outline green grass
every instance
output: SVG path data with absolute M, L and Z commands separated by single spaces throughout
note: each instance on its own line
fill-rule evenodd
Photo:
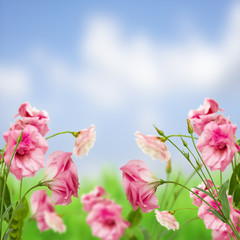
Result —
M 121 182 L 121 178 L 117 170 L 103 170 L 100 178 L 91 179 L 87 178 L 82 179 L 79 192 L 79 199 L 72 198 L 72 203 L 67 206 L 56 206 L 56 212 L 62 216 L 68 230 L 63 234 L 56 233 L 51 230 L 46 231 L 41 233 L 38 229 L 35 220 L 28 221 L 29 217 L 25 222 L 23 234 L 23 240 L 31 239 L 36 240 L 65 239 L 69 240 L 86 239 L 99 239 L 92 236 L 90 227 L 87 225 L 86 220 L 87 214 L 82 209 L 82 205 L 80 201 L 81 195 L 93 190 L 96 185 L 100 185 L 104 187 L 110 198 L 123 207 L 123 211 L 122 215 L 126 219 L 132 208 L 126 198 Z M 189 196 L 189 192 L 184 189 L 172 209 L 166 209 L 169 210 L 174 210 L 180 208 L 196 208 L 192 209 L 179 210 L 174 214 L 180 224 L 180 228 L 177 232 L 168 231 L 156 221 L 154 211 L 150 213 L 142 213 L 142 218 L 139 225 L 145 227 L 150 233 L 154 233 L 152 239 L 158 239 L 157 236 L 161 233 L 161 239 L 165 240 L 166 239 L 186 240 L 190 239 L 199 240 L 206 240 L 211 239 L 211 231 L 206 229 L 202 219 L 191 221 L 191 219 L 196 218 L 198 208 L 192 204 L 192 201 Z M 162 202 L 165 186 L 163 185 L 158 188 L 157 194 L 159 197 L 159 205 L 162 211 L 166 201 L 170 206 L 173 199 L 173 195 L 169 194 L 173 186 L 174 185 L 168 185 L 168 192 L 165 196 L 164 202 Z M 16 199 L 18 195 L 18 185 L 19 183 L 11 178 L 10 185 L 15 184 L 10 189 Z M 29 178 L 24 180 L 24 189 L 25 191 L 38 180 Z M 134 231 L 134 233 L 139 240 L 144 239 L 142 234 L 138 227 Z M 199 181 L 193 180 L 189 185 L 190 188 L 199 184 Z M 184 183 L 185 179 L 181 179 L 180 182 Z M 31 196 L 31 192 L 28 196 L 28 200 Z M 186 224 L 185 223 L 190 220 L 190 223 Z M 130 234 L 129 229 L 126 233 Z M 125 236 L 121 239 L 127 239 Z M 52 193 L 48 190 L 49 195 Z M 41 172 L 38 176 L 42 176 Z

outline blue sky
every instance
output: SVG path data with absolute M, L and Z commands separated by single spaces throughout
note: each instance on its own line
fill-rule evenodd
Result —
M 132 159 L 143 159 L 158 174 L 164 174 L 165 164 L 152 160 L 137 148 L 134 134 L 137 130 L 147 134 L 155 134 L 152 124 L 156 125 L 169 134 L 186 132 L 186 120 L 188 111 L 201 105 L 205 97 L 215 98 L 230 117 L 233 123 L 239 124 L 240 115 L 238 106 L 240 67 L 240 1 L 234 1 L 67 1 L 0 1 L 0 106 L 1 110 L 0 129 L 2 134 L 8 129 L 20 104 L 27 101 L 39 109 L 46 109 L 50 116 L 50 134 L 65 130 L 78 130 L 89 127 L 93 122 L 96 127 L 97 141 L 87 157 L 75 160 L 78 166 L 80 175 L 99 172 L 103 165 L 109 165 L 118 168 Z M 68 135 L 49 140 L 49 153 L 55 150 L 72 151 L 74 139 Z M 175 166 L 185 169 L 187 164 L 173 148 L 169 146 Z M 0 143 L 4 144 L 3 138 Z

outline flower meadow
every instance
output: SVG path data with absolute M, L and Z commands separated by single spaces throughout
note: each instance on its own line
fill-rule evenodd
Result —
M 186 133 L 166 135 L 158 126 L 154 126 L 157 135 L 146 135 L 136 130 L 136 145 L 152 159 L 159 160 L 159 167 L 165 167 L 166 171 L 165 176 L 155 176 L 153 172 L 144 161 L 137 159 L 127 161 L 120 169 L 102 170 L 102 178 L 97 180 L 89 177 L 80 183 L 76 165 L 73 160 L 72 155 L 78 158 L 87 157 L 96 140 L 95 125 L 83 130 L 59 132 L 51 135 L 48 127 L 49 115 L 45 110 L 39 110 L 33 107 L 27 102 L 20 105 L 18 112 L 14 117 L 15 121 L 3 135 L 5 146 L 1 149 L 0 201 L 0 240 L 15 239 L 101 239 L 106 240 L 129 239 L 207 239 L 220 240 L 240 239 L 240 180 L 239 141 L 236 136 L 237 125 L 231 122 L 229 117 L 224 117 L 224 111 L 214 99 L 205 98 L 203 105 L 196 109 L 189 111 L 186 124 Z M 73 148 L 72 152 L 57 151 L 49 153 L 49 144 L 48 139 L 56 137 L 61 134 L 71 134 L 73 138 Z M 193 172 L 188 176 L 184 176 L 173 167 L 170 148 L 176 148 L 183 157 L 184 164 L 190 164 Z

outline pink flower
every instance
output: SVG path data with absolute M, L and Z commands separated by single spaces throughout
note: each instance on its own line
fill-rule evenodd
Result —
M 61 217 L 57 214 L 55 212 L 51 212 L 45 211 L 44 214 L 45 220 L 49 227 L 53 229 L 56 232 L 62 233 L 66 231 L 66 227 L 63 222 Z
M 122 182 L 127 198 L 132 205 L 135 211 L 139 206 L 143 212 L 149 212 L 158 207 L 158 199 L 155 193 L 157 188 L 160 184 L 158 179 L 154 176 L 150 170 L 144 162 L 140 160 L 132 160 L 119 169 L 123 172 L 123 177 Z
M 91 227 L 93 236 L 99 237 L 100 239 L 105 240 L 117 240 L 123 235 L 125 230 L 130 224 L 122 218 L 121 213 L 123 208 L 112 201 L 105 199 L 108 201 L 104 202 L 98 203 L 94 205 L 92 210 L 89 214 L 87 218 L 87 222 Z
M 230 237 L 227 231 L 222 232 L 218 231 L 214 231 L 213 229 L 212 234 L 212 236 L 213 240 L 230 240 Z
M 93 146 L 96 139 L 96 137 L 95 126 L 93 125 L 88 129 L 84 129 L 78 132 L 78 134 L 75 141 L 75 145 L 73 149 L 73 152 L 76 158 L 77 157 L 79 156 L 81 159 L 84 154 L 87 155 L 89 151 Z
M 46 164 L 45 172 L 43 181 L 48 181 L 44 184 L 52 191 L 52 200 L 57 204 L 61 205 L 65 205 L 69 204 L 72 200 L 71 201 L 71 196 L 78 197 L 78 190 L 79 186 L 77 168 L 73 162 L 71 157 L 72 153 L 65 152 L 61 151 L 56 151 L 48 156 Z
M 155 159 L 159 159 L 160 161 L 169 160 L 171 157 L 170 153 L 167 148 L 165 144 L 159 137 L 150 135 L 144 135 L 141 133 L 137 131 L 135 134 L 137 138 L 136 141 L 138 146 L 142 151 L 150 156 L 155 160 Z
M 62 221 L 62 220 L 55 212 L 54 207 L 49 196 L 46 194 L 46 190 L 37 190 L 32 194 L 31 199 L 31 209 L 32 215 L 31 217 L 36 220 L 38 227 L 41 232 L 47 230 L 51 228 L 55 231 L 62 232 L 64 232 L 66 228 Z
M 15 124 L 10 128 L 13 130 L 19 130 L 23 129 L 26 125 L 30 125 L 35 126 L 42 135 L 45 136 L 48 131 L 49 131 L 47 123 L 49 120 L 48 114 L 46 111 L 42 110 L 37 110 L 36 108 L 32 108 L 30 104 L 27 102 L 26 102 L 19 107 L 19 112 L 15 117 L 19 115 L 20 117 L 21 115 L 22 119 L 17 119 Z
M 10 168 L 10 172 L 15 175 L 18 180 L 20 180 L 24 177 L 33 177 L 38 170 L 44 167 L 44 162 L 45 154 L 48 149 L 48 145 L 45 139 L 38 131 L 34 126 L 28 125 L 23 129 L 22 140 L 19 144 L 16 151 L 15 155 L 13 158 Z M 19 137 L 22 131 L 20 130 L 12 130 L 4 133 L 4 138 L 6 143 L 5 162 L 8 166 L 9 164 L 16 145 L 18 137 Z
M 202 183 L 198 185 L 198 188 L 200 188 L 206 191 L 208 191 L 208 189 L 209 187 L 211 189 L 213 186 L 213 182 L 209 179 L 207 179 L 206 182 L 208 186 L 208 187 L 207 189 L 206 185 L 202 182 Z M 190 197 L 193 198 L 193 204 L 194 204 L 200 207 L 202 203 L 202 200 L 195 195 L 191 192 L 190 193 Z M 199 195 L 199 197 L 203 198 L 207 196 L 207 194 L 195 188 L 192 188 L 194 189 L 190 189 L 194 192 L 198 195 Z M 217 185 L 216 187 L 218 187 Z
M 170 229 L 174 230 L 174 231 L 179 229 L 179 224 L 176 220 L 174 216 L 171 212 L 167 211 L 161 211 L 155 210 L 156 218 L 159 223 L 163 226 L 166 227 L 169 231 Z
M 94 190 L 91 192 L 87 194 L 82 195 L 81 201 L 83 204 L 83 208 L 86 212 L 90 212 L 95 204 L 96 204 L 104 200 L 103 197 L 105 194 L 106 193 L 104 188 L 100 186 L 96 186 Z
M 221 234 L 225 235 L 226 232 L 230 233 L 231 236 L 235 236 L 233 232 L 228 224 L 223 222 L 215 216 L 212 212 L 208 211 L 210 208 L 207 204 L 203 202 L 201 206 L 199 208 L 198 214 L 199 218 L 203 219 L 204 222 L 207 229 L 212 229 L 217 240 L 217 235 Z M 228 195 L 228 199 L 230 207 L 230 217 L 233 223 L 236 227 L 239 232 L 240 228 L 238 226 L 240 223 L 239 219 L 240 215 L 240 211 L 234 208 L 232 202 L 232 196 Z M 204 200 L 217 210 L 218 210 L 218 208 L 216 202 L 209 196 L 205 196 Z M 221 205 L 219 201 L 218 203 L 221 208 Z
M 210 169 L 211 171 L 215 170 L 219 170 L 224 171 L 231 162 L 233 158 L 235 153 L 236 153 L 240 150 L 240 146 L 238 146 L 235 140 L 235 135 L 237 126 L 233 124 L 227 124 L 219 125 L 214 122 L 210 122 L 212 123 L 207 124 L 202 135 L 198 138 L 197 147 L 200 152 L 201 152 L 202 158 L 205 163 Z
M 207 98 L 205 98 L 203 107 L 201 104 L 199 108 L 195 110 L 191 110 L 188 115 L 189 119 L 193 122 L 193 130 L 196 134 L 200 136 L 201 135 L 203 131 L 205 126 L 210 122 L 215 120 L 217 116 L 216 115 L 217 111 L 220 110 L 219 107 L 218 103 L 213 99 Z

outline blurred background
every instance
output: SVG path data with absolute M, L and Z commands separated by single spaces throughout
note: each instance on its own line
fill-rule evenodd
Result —
M 112 1 L 108 0 L 98 1 L 45 1 L 14 1 L 0 0 L 0 127 L 1 135 L 8 129 L 21 103 L 28 101 L 34 107 L 45 110 L 49 113 L 50 119 L 48 136 L 57 132 L 68 130 L 76 131 L 89 127 L 94 123 L 96 127 L 97 139 L 94 147 L 87 156 L 74 160 L 78 167 L 80 177 L 101 175 L 101 169 L 107 166 L 118 169 L 132 159 L 143 159 L 156 174 L 164 174 L 165 163 L 155 162 L 138 148 L 135 141 L 135 130 L 147 134 L 157 134 L 151 124 L 155 124 L 168 135 L 187 132 L 186 121 L 189 110 L 198 108 L 203 102 L 205 97 L 214 98 L 225 111 L 225 116 L 229 116 L 233 123 L 239 124 L 240 114 L 238 103 L 240 81 L 240 1 L 206 1 L 177 0 L 165 1 Z M 71 135 L 62 135 L 49 140 L 49 154 L 55 150 L 72 151 L 74 140 Z M 172 154 L 173 168 L 189 171 L 188 163 L 169 145 L 168 146 Z M 0 145 L 4 145 L 3 137 L 0 138 Z

